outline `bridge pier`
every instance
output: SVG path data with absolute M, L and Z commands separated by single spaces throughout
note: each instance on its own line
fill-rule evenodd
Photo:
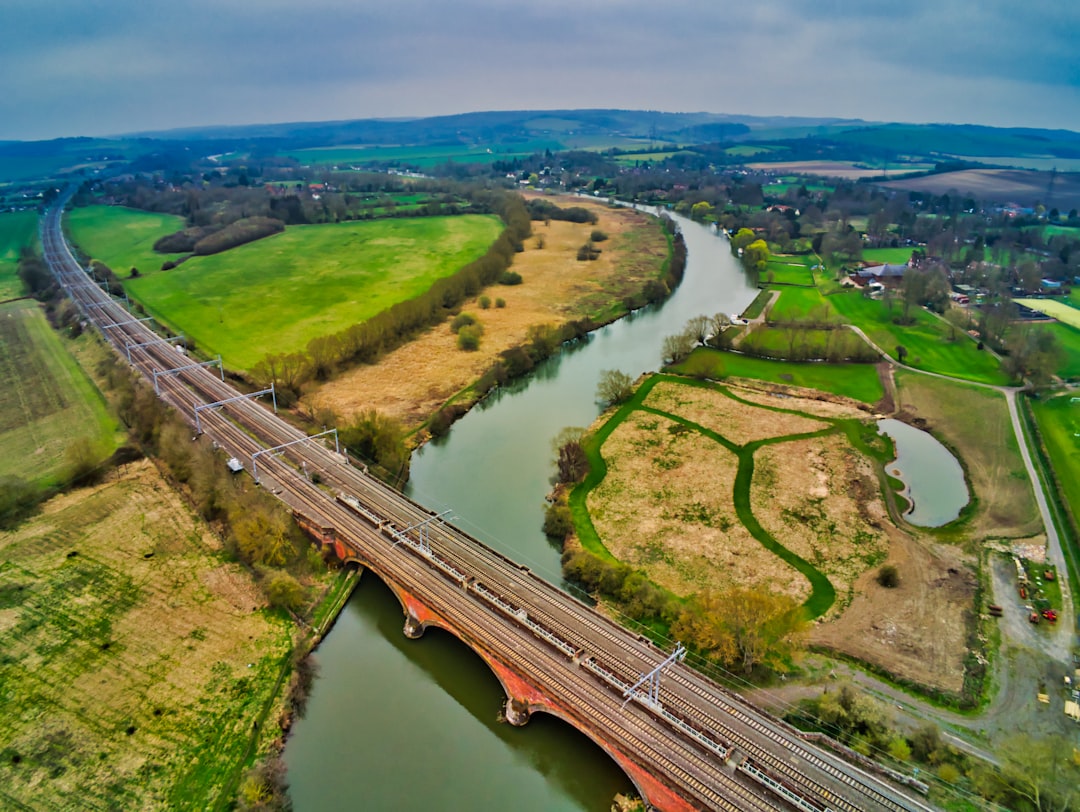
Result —
M 404 635 L 410 639 L 419 639 L 424 633 L 426 629 L 426 624 L 417 618 L 411 613 L 407 613 L 403 629 Z
M 518 700 L 512 697 L 508 697 L 504 707 L 504 716 L 506 721 L 513 726 L 520 727 L 524 726 L 529 720 L 531 716 L 531 712 L 528 703 Z

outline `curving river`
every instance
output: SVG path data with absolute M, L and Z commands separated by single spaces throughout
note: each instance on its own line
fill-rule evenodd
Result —
M 629 781 L 602 751 L 570 727 L 541 713 L 520 730 L 496 721 L 504 697 L 496 679 L 478 657 L 450 635 L 432 628 L 417 642 L 403 637 L 401 606 L 377 578 L 367 573 L 318 653 L 320 675 L 311 693 L 306 717 L 296 724 L 285 751 L 291 795 L 297 812 L 359 808 L 378 810 L 608 810 L 614 793 L 632 791 Z M 561 584 L 559 552 L 541 532 L 543 509 L 553 470 L 552 440 L 566 426 L 587 427 L 600 413 L 594 396 L 601 371 L 615 368 L 634 376 L 660 367 L 663 337 L 680 331 L 692 316 L 742 312 L 757 293 L 730 253 L 727 242 L 706 227 L 677 216 L 689 253 L 684 281 L 668 301 L 625 317 L 543 363 L 527 378 L 500 389 L 457 423 L 447 436 L 420 449 L 413 457 L 408 494 L 434 511 L 451 510 L 457 525 L 549 580 Z

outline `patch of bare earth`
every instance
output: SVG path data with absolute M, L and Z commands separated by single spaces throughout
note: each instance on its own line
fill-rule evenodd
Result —
M 753 441 L 793 434 L 808 433 L 828 428 L 828 424 L 798 415 L 763 410 L 734 400 L 720 391 L 683 385 L 666 381 L 656 384 L 645 400 L 647 406 L 685 418 L 720 434 L 737 445 L 744 445 Z
M 533 223 L 533 236 L 525 240 L 525 251 L 515 256 L 511 270 L 521 274 L 524 283 L 515 286 L 493 285 L 481 293 L 492 301 L 490 309 L 481 309 L 477 299 L 464 303 L 462 310 L 475 315 L 484 328 L 479 351 L 468 352 L 457 349 L 456 338 L 447 322 L 430 329 L 421 336 L 383 357 L 377 364 L 353 368 L 322 386 L 308 396 L 315 405 L 331 408 L 344 418 L 372 407 L 412 428 L 422 423 L 456 393 L 473 383 L 497 360 L 500 353 L 525 342 L 530 327 L 547 324 L 558 325 L 599 312 L 604 304 L 640 289 L 646 280 L 657 277 L 668 250 L 665 236 L 655 219 L 629 208 L 611 208 L 589 200 L 555 200 L 559 205 L 587 207 L 600 218 L 595 225 L 557 221 Z M 610 239 L 596 244 L 602 251 L 597 261 L 578 261 L 576 254 L 595 228 L 604 231 Z M 505 308 L 494 307 L 497 297 L 505 300 Z M 542 236 L 544 248 L 537 247 Z
M 838 600 L 831 611 L 833 615 L 851 602 L 856 578 L 869 567 L 881 562 L 886 556 L 888 537 L 883 528 L 888 521 L 887 511 L 879 495 L 878 482 L 871 463 L 852 448 L 844 435 L 830 436 L 765 446 L 755 452 L 755 468 L 751 491 L 751 504 L 755 515 L 766 530 L 784 546 L 801 557 L 827 576 L 836 590 Z
M 963 555 L 956 548 L 920 542 L 895 529 L 889 528 L 891 542 L 887 562 L 896 566 L 900 575 L 900 586 L 890 589 L 880 586 L 875 579 L 876 570 L 867 571 L 855 581 L 855 598 L 840 618 L 814 628 L 810 642 L 836 650 L 877 665 L 898 676 L 921 684 L 955 692 L 962 689 L 968 623 L 974 600 L 976 579 Z
M 241 760 L 256 717 L 273 684 L 280 661 L 291 645 L 290 626 L 259 611 L 264 604 L 248 574 L 221 559 L 213 538 L 147 461 L 130 464 L 105 484 L 68 493 L 47 502 L 40 513 L 0 538 L 0 594 L 3 598 L 4 701 L 0 706 L 0 749 L 8 755 L 0 761 L 0 806 L 38 808 L 206 809 L 212 807 L 230 770 Z
M 787 162 L 760 162 L 747 164 L 748 168 L 778 173 L 783 173 L 787 172 L 838 178 L 853 180 L 865 177 L 878 177 L 890 175 L 902 175 L 915 171 L 911 168 L 872 168 L 860 167 L 850 162 L 830 161 L 789 161 Z
M 865 419 L 869 416 L 865 406 L 849 399 L 827 393 L 791 386 L 754 381 L 749 379 L 729 379 L 724 382 L 730 390 L 741 398 L 763 406 L 788 409 L 826 418 L 843 418 Z
M 616 558 L 644 570 L 652 580 L 681 596 L 709 589 L 718 590 L 735 585 L 749 585 L 787 594 L 800 601 L 809 594 L 809 584 L 802 575 L 764 548 L 739 522 L 731 499 L 738 458 L 721 446 L 661 416 L 635 411 L 612 432 L 601 450 L 608 465 L 607 477 L 588 496 L 588 510 L 602 542 Z

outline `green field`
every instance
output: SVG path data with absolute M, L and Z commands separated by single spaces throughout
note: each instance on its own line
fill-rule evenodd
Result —
M 194 258 L 171 271 L 158 271 L 125 283 L 129 291 L 154 317 L 193 338 L 201 352 L 222 355 L 228 366 L 247 370 L 269 353 L 302 351 L 312 338 L 335 333 L 427 290 L 434 282 L 482 255 L 502 231 L 502 223 L 494 216 L 468 215 L 455 217 L 406 218 L 289 227 L 285 232 L 211 256 Z
M 1059 376 L 1068 380 L 1075 380 L 1080 379 L 1080 330 L 1060 322 L 1038 325 L 1037 329 L 1049 330 L 1056 338 L 1065 351 L 1065 361 L 1056 371 Z
M 615 156 L 616 163 L 625 166 L 633 166 L 641 162 L 661 162 L 673 156 L 683 154 L 693 154 L 682 150 L 668 150 L 643 153 L 623 154 Z
M 817 262 L 816 258 L 811 256 L 796 256 L 778 255 L 773 257 L 768 261 L 764 275 L 764 279 L 771 284 L 802 285 L 811 286 L 815 283 L 810 267 Z
M 913 252 L 912 248 L 870 248 L 862 250 L 862 255 L 864 260 L 871 263 L 884 264 L 906 264 L 910 259 Z
M 116 449 L 118 425 L 108 412 L 101 395 L 50 327 L 37 303 L 27 300 L 0 305 L 0 446 L 4 451 L 0 461 L 0 476 L 14 476 L 48 486 L 65 480 L 66 450 L 78 438 L 88 438 L 98 459 L 104 459 Z
M 822 321 L 828 319 L 836 321 L 836 313 L 831 304 L 832 297 L 824 297 L 818 288 L 806 288 L 789 287 L 781 289 L 781 294 L 768 314 L 768 322 L 795 322 L 811 320 Z
M 0 617 L 4 618 L 0 716 L 0 808 L 7 810 L 226 810 L 232 808 L 236 783 L 258 725 L 269 728 L 275 720 L 265 712 L 290 651 L 292 624 L 284 615 L 254 606 L 261 602 L 250 573 L 221 553 L 220 543 L 148 461 L 126 465 L 95 488 L 81 488 L 50 501 L 41 512 L 10 532 L 0 532 Z
M 976 343 L 965 334 L 959 332 L 955 340 L 950 341 L 951 331 L 949 325 L 921 308 L 912 308 L 910 313 L 915 322 L 909 326 L 900 326 L 893 323 L 890 314 L 881 301 L 864 297 L 860 291 L 845 291 L 829 297 L 829 302 L 847 319 L 864 330 L 873 342 L 895 359 L 897 345 L 903 345 L 907 351 L 906 364 L 916 368 L 966 380 L 1000 385 L 1009 384 L 1010 380 L 1000 369 L 998 361 L 990 353 L 978 350 Z
M 1064 493 L 1065 498 L 1074 517 L 1080 516 L 1080 400 L 1069 392 L 1044 400 L 1031 400 L 1030 404 L 1051 460 L 1057 480 Z
M 73 241 L 91 257 L 105 263 L 122 279 L 127 278 L 131 268 L 135 267 L 145 274 L 159 269 L 172 255 L 159 254 L 153 251 L 153 244 L 161 237 L 185 228 L 185 219 L 175 215 L 154 213 L 121 207 L 96 205 L 72 210 L 65 215 L 65 226 Z
M 345 146 L 294 150 L 284 153 L 303 164 L 334 165 L 358 165 L 378 163 L 397 163 L 428 167 L 452 161 L 462 163 L 488 163 L 541 153 L 548 149 L 555 151 L 562 149 L 563 145 L 559 141 L 538 140 L 518 143 L 488 146 L 447 145 L 382 147 L 378 146 Z
M 0 301 L 20 296 L 23 292 L 22 284 L 17 275 L 17 268 L 20 251 L 24 246 L 37 244 L 38 239 L 37 235 L 38 215 L 36 211 L 20 211 L 0 214 Z
M 675 373 L 695 376 L 702 375 L 714 379 L 729 377 L 744 377 L 824 391 L 872 404 L 883 398 L 884 392 L 875 367 L 869 364 L 842 364 L 796 363 L 761 359 L 736 353 L 729 353 L 706 348 L 698 348 L 684 362 L 671 368 Z
M 1074 328 L 1080 329 L 1080 310 L 1063 301 L 1052 299 L 1026 299 L 1015 299 L 1016 303 L 1043 313 Z

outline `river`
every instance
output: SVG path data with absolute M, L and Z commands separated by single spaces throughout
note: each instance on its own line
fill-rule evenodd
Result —
M 608 810 L 614 793 L 632 791 L 629 781 L 602 751 L 573 729 L 541 713 L 520 730 L 496 721 L 504 697 L 496 679 L 470 650 L 446 633 L 431 629 L 417 642 L 402 636 L 403 617 L 397 600 L 374 576 L 366 573 L 347 607 L 317 653 L 321 673 L 312 690 L 305 718 L 296 723 L 285 752 L 291 794 L 297 812 L 358 808 L 378 810 Z M 554 583 L 561 583 L 559 552 L 541 532 L 544 502 L 554 467 L 552 441 L 565 426 L 586 427 L 600 414 L 594 395 L 602 370 L 617 369 L 633 376 L 660 368 L 663 337 L 680 331 L 693 316 L 741 312 L 758 293 L 730 253 L 727 242 L 708 228 L 676 215 L 689 251 L 683 283 L 664 304 L 648 307 L 602 329 L 542 364 L 528 377 L 500 389 L 458 422 L 446 436 L 419 449 L 413 457 L 408 494 L 434 511 L 450 510 L 456 524 Z

